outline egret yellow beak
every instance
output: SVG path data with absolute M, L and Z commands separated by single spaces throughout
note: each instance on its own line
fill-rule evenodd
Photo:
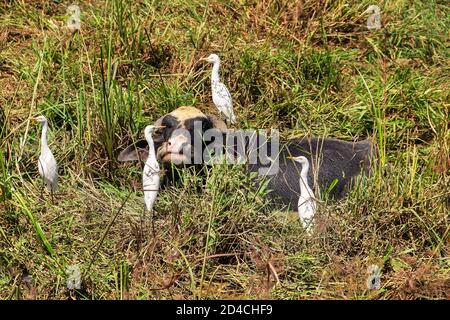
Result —
M 39 116 L 35 117 L 31 119 L 32 121 L 37 123 L 46 121 L 46 118 L 43 116 Z
M 295 161 L 300 160 L 298 159 L 302 156 L 293 157 L 295 156 L 287 156 L 286 159 L 289 159 Z

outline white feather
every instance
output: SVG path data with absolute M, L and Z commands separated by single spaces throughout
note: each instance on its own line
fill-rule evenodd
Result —
M 157 197 L 160 185 L 160 168 L 156 158 L 156 156 L 153 139 L 152 138 L 153 126 L 147 126 L 145 129 L 145 137 L 148 143 L 149 147 L 149 152 L 148 157 L 145 163 L 143 171 L 143 180 L 144 200 L 147 211 L 152 211 L 155 202 Z
M 232 123 L 232 124 L 236 123 L 236 118 L 234 114 L 232 97 L 229 91 L 225 85 L 221 82 L 219 77 L 220 59 L 216 54 L 212 54 L 204 60 L 213 63 L 211 78 L 211 82 L 212 96 L 213 102 L 218 109 L 220 113 L 224 115 L 228 121 Z
M 213 101 L 215 105 L 218 109 L 226 118 L 226 119 L 232 123 L 235 123 L 236 121 L 233 109 L 232 97 L 227 88 L 223 83 L 219 82 L 212 82 L 212 95 Z
M 45 155 L 40 155 L 38 162 L 38 169 L 39 173 L 44 180 L 47 186 L 48 192 L 56 192 L 58 188 L 58 167 L 55 158 L 49 148 Z
M 43 126 L 41 138 L 41 153 L 39 157 L 38 164 L 38 170 L 40 175 L 43 179 L 47 186 L 48 191 L 53 193 L 57 191 L 58 187 L 58 166 L 52 152 L 48 146 L 47 142 L 47 138 L 48 122 L 46 118 L 41 116 L 35 119 L 38 121 L 43 123 Z
M 308 178 L 309 162 L 306 157 L 301 156 L 294 159 L 298 162 L 301 163 L 302 167 L 300 178 L 300 194 L 298 202 L 298 213 L 301 221 L 304 227 L 309 231 L 312 224 L 313 220 L 316 210 L 316 202 L 314 198 L 314 194 L 311 188 L 308 183 Z

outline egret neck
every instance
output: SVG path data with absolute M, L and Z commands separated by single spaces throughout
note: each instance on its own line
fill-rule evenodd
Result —
M 152 161 L 153 164 L 156 160 L 156 154 L 152 137 L 152 134 L 149 134 L 146 138 L 147 141 L 149 146 L 148 159 Z
M 313 195 L 312 189 L 309 187 L 308 182 L 308 174 L 307 176 L 309 169 L 309 162 L 305 162 L 307 163 L 302 163 L 301 177 L 300 180 L 300 194 L 305 196 L 308 195 L 309 197 Z
M 215 61 L 213 64 L 212 72 L 211 77 L 211 81 L 212 83 L 216 83 L 220 82 L 219 75 L 219 73 L 220 61 Z
M 44 154 L 44 150 L 50 149 L 48 147 L 47 139 L 48 123 L 47 121 L 44 121 L 42 129 L 41 138 L 41 154 Z

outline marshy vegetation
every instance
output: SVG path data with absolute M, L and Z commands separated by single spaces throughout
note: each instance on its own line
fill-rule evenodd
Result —
M 67 1 L 30 1 L 3 1 L 0 8 L 0 299 L 86 298 L 111 299 L 273 298 L 278 299 L 344 298 L 374 299 L 449 298 L 449 208 L 450 204 L 449 47 L 450 8 L 445 0 L 380 1 L 382 29 L 367 31 L 365 11 L 372 1 L 285 0 L 137 1 L 125 0 L 81 1 L 81 32 L 72 34 L 66 27 Z M 306 134 L 352 140 L 374 137 L 381 153 L 373 175 L 362 182 L 349 197 L 338 203 L 319 203 L 316 229 L 310 237 L 304 232 L 296 214 L 269 206 L 262 191 L 251 188 L 251 179 L 237 166 L 218 166 L 201 173 L 183 170 L 180 185 L 161 191 L 155 205 L 154 235 L 149 220 L 139 219 L 144 209 L 140 165 L 117 163 L 117 153 L 132 141 L 143 137 L 144 127 L 181 105 L 193 105 L 205 112 L 217 113 L 210 96 L 210 66 L 197 61 L 213 52 L 221 55 L 221 76 L 233 96 L 238 128 L 277 128 L 285 139 Z M 31 123 L 32 116 L 45 115 L 50 122 L 49 143 L 60 167 L 60 187 L 53 205 L 47 193 L 40 199 L 42 184 L 37 171 L 40 128 Z M 78 264 L 83 279 L 80 290 L 66 289 L 66 268 Z M 366 285 L 367 269 L 372 263 L 381 267 L 381 289 L 369 290 Z

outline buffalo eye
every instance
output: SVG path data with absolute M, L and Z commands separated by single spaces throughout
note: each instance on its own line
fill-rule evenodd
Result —
M 206 120 L 202 122 L 202 127 L 203 131 L 204 131 L 208 130 L 212 128 L 212 123 L 208 120 Z

